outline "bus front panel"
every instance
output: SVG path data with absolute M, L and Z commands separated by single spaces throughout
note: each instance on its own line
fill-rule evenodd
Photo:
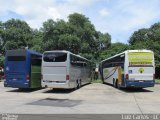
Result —
M 154 77 L 155 73 L 154 60 L 154 56 L 152 52 L 129 52 L 128 55 L 129 66 L 128 67 L 128 79 L 126 85 L 130 87 L 139 87 L 143 88 L 146 87 L 150 87 L 154 86 Z
M 27 76 L 30 76 L 27 73 L 26 59 L 27 59 L 26 55 L 26 51 L 17 51 L 13 50 L 15 51 L 10 51 L 6 53 L 5 62 L 5 73 L 6 79 L 4 83 L 5 88 L 6 87 L 21 88 L 28 88 L 29 86 L 29 80 L 27 80 Z
M 61 52 L 47 52 L 43 54 L 42 71 L 42 87 L 46 87 L 59 88 L 68 88 L 69 77 L 67 70 L 67 53 Z

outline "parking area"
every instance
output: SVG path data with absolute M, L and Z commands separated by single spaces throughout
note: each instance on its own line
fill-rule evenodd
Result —
M 6 113 L 33 114 L 87 114 L 116 114 L 137 113 L 141 114 L 154 113 L 160 113 L 160 85 L 156 85 L 152 88 L 148 88 L 141 90 L 127 89 L 129 90 L 119 90 L 109 85 L 97 83 L 91 84 L 86 85 L 81 88 L 77 90 L 60 90 L 56 89 L 56 90 L 48 88 L 36 90 L 21 90 L 14 88 L 7 88 L 3 87 L 3 82 L 0 82 L 0 113 Z

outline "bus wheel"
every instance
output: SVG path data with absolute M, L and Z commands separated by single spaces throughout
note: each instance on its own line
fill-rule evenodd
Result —
M 80 78 L 79 83 L 79 89 L 82 85 L 81 79 Z
M 120 89 L 120 87 L 121 89 L 120 84 L 118 84 L 118 78 L 116 81 L 116 88 Z
M 136 90 L 142 90 L 144 88 L 136 88 Z
M 76 89 L 79 89 L 80 86 L 79 81 L 80 80 L 76 80 Z
M 117 88 L 120 89 L 122 88 L 120 86 L 117 81 Z
M 118 79 L 114 80 L 114 87 L 117 88 L 118 88 L 118 80 L 116 80 Z
M 105 84 L 104 80 L 102 80 L 102 84 Z
M 113 79 L 113 84 L 115 88 L 117 88 L 118 80 Z

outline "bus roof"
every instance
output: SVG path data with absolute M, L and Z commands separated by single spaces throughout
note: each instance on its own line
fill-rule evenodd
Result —
M 16 49 L 14 50 L 6 50 L 6 53 L 9 53 L 14 55 L 14 53 L 16 53 L 18 51 L 24 51 L 25 52 L 26 51 L 30 53 L 30 54 L 34 54 L 42 56 L 42 54 L 38 52 L 32 50 L 26 49 Z
M 121 55 L 129 52 L 154 52 L 150 50 L 127 50 L 125 51 L 120 53 L 108 58 L 101 61 L 101 63 L 105 61 L 113 58 Z
M 86 60 L 89 61 L 89 60 L 79 55 L 73 53 L 69 51 L 63 50 L 54 50 L 50 51 L 46 51 L 42 54 L 46 53 L 57 52 L 69 53 L 73 55 Z

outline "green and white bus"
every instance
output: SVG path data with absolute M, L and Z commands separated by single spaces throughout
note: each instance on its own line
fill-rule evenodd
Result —
M 103 82 L 106 83 L 112 84 L 116 87 L 121 88 L 131 87 L 140 88 L 153 87 L 155 83 L 155 67 L 154 54 L 152 51 L 148 50 L 128 50 L 113 56 L 102 61 L 101 60 L 100 67 L 100 71 Z

